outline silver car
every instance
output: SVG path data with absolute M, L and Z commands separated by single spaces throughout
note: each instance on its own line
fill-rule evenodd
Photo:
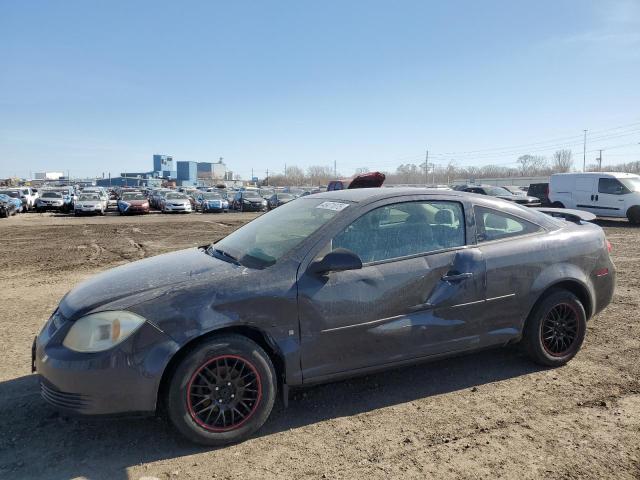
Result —
M 177 192 L 169 192 L 162 200 L 161 209 L 163 213 L 171 213 L 176 212 L 191 213 L 192 211 L 191 199 L 185 194 Z
M 74 215 L 79 216 L 85 214 L 95 214 L 104 215 L 106 208 L 106 201 L 97 193 L 81 193 L 74 205 Z

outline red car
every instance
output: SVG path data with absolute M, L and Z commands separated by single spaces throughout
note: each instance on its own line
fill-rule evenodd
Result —
M 372 172 L 364 174 L 358 175 L 352 179 L 334 180 L 329 182 L 327 189 L 329 191 L 362 188 L 376 188 L 382 186 L 382 185 L 386 178 L 384 174 L 380 172 Z
M 121 215 L 138 213 L 139 214 L 149 214 L 150 205 L 148 199 L 140 192 L 124 192 L 118 202 L 118 210 Z

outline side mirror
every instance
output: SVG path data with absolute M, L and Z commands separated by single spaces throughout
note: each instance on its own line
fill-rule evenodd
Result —
M 320 260 L 310 263 L 308 270 L 313 273 L 322 274 L 332 272 L 361 269 L 362 267 L 362 261 L 355 253 L 350 250 L 342 248 L 339 248 L 327 254 Z

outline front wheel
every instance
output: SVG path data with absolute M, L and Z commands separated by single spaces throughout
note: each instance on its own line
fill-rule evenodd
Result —
M 276 394 L 276 374 L 271 360 L 261 347 L 246 337 L 235 335 L 224 335 L 209 339 L 189 352 L 177 367 L 170 381 L 166 399 L 167 414 L 174 426 L 191 441 L 205 445 L 222 445 L 244 440 L 263 425 L 272 410 Z
M 576 355 L 584 340 L 586 332 L 586 315 L 584 307 L 578 298 L 573 294 L 565 290 L 559 290 L 550 294 L 538 303 L 529 316 L 525 326 L 523 342 L 529 356 L 537 363 L 547 366 L 556 367 L 564 365 Z
M 630 223 L 635 224 L 640 224 L 640 206 L 634 206 L 629 209 L 627 213 L 627 217 Z
M 563 204 L 560 202 L 553 202 L 551 206 L 554 208 L 565 208 Z

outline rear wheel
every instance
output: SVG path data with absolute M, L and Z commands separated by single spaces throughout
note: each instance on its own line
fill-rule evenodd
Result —
M 535 306 L 528 319 L 525 328 L 523 342 L 530 357 L 537 363 L 547 366 L 555 367 L 564 365 L 576 355 L 582 345 L 586 331 L 586 314 L 583 305 L 575 295 L 565 290 L 558 290 L 549 294 Z
M 225 335 L 213 338 L 193 349 L 178 365 L 170 381 L 166 401 L 168 416 L 175 427 L 191 441 L 206 445 L 222 445 L 244 440 L 263 425 L 272 410 L 276 393 L 276 375 L 271 360 L 261 347 L 246 337 L 235 335 Z
M 565 208 L 563 204 L 560 202 L 553 202 L 551 206 L 554 208 Z
M 634 206 L 629 209 L 627 213 L 627 217 L 630 223 L 635 224 L 640 224 L 640 206 Z

